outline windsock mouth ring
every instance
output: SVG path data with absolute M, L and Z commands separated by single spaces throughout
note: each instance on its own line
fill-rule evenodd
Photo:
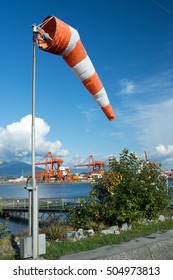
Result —
M 48 50 L 49 46 L 51 45 L 53 40 L 55 36 L 57 26 L 57 22 L 55 17 L 53 16 L 47 16 L 42 22 L 40 25 L 41 29 L 40 30 L 40 34 L 38 36 L 38 44 L 39 48 L 43 49 L 44 50 Z M 48 34 L 50 38 L 51 39 L 45 40 L 43 37 L 42 39 L 42 35 L 45 33 Z

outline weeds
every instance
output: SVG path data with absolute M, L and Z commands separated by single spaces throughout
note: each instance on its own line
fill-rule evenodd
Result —
M 72 229 L 69 225 L 62 223 L 54 222 L 56 223 L 53 223 L 47 227 L 45 227 L 41 229 L 40 228 L 40 233 L 45 233 L 46 235 L 47 240 L 63 240 L 64 238 L 64 233 L 71 231 Z

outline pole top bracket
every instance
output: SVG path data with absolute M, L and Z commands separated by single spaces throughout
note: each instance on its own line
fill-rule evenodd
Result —
M 33 24 L 32 25 L 32 29 L 33 33 L 39 33 L 41 28 L 40 27 L 36 25 L 36 23 L 35 23 Z

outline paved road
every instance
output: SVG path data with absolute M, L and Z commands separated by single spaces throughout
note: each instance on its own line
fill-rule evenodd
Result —
M 62 260 L 105 260 L 103 259 L 111 260 L 173 260 L 173 230 L 170 230 L 163 233 L 154 233 L 145 237 L 136 238 L 130 241 L 115 245 L 109 245 L 98 248 L 93 250 L 81 252 L 79 253 L 67 255 L 60 258 Z

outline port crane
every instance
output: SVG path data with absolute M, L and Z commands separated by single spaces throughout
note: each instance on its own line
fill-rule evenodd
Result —
M 105 162 L 94 159 L 94 158 L 91 154 L 87 159 L 82 162 L 82 163 L 75 165 L 75 167 L 88 167 L 88 175 L 95 173 L 102 173 L 100 174 L 104 173 L 104 168 L 106 167 L 106 163 Z
M 64 161 L 61 159 L 53 157 L 52 153 L 50 152 L 48 152 L 45 156 L 45 161 L 43 162 L 36 162 L 36 165 L 45 165 L 45 169 L 47 170 L 58 169 L 60 166 Z
M 145 158 L 145 162 L 149 162 L 147 163 L 151 166 L 156 166 L 156 163 L 154 162 L 149 161 L 148 156 L 146 151 L 144 151 Z
M 55 157 L 54 158 L 51 152 L 48 152 L 45 156 L 45 161 L 40 162 L 36 162 L 35 165 L 43 165 L 45 166 L 44 171 L 38 172 L 37 175 L 37 179 L 41 179 L 46 182 L 48 182 L 52 179 L 57 179 L 62 180 L 62 173 L 60 169 L 61 164 L 64 162 L 63 160 Z

